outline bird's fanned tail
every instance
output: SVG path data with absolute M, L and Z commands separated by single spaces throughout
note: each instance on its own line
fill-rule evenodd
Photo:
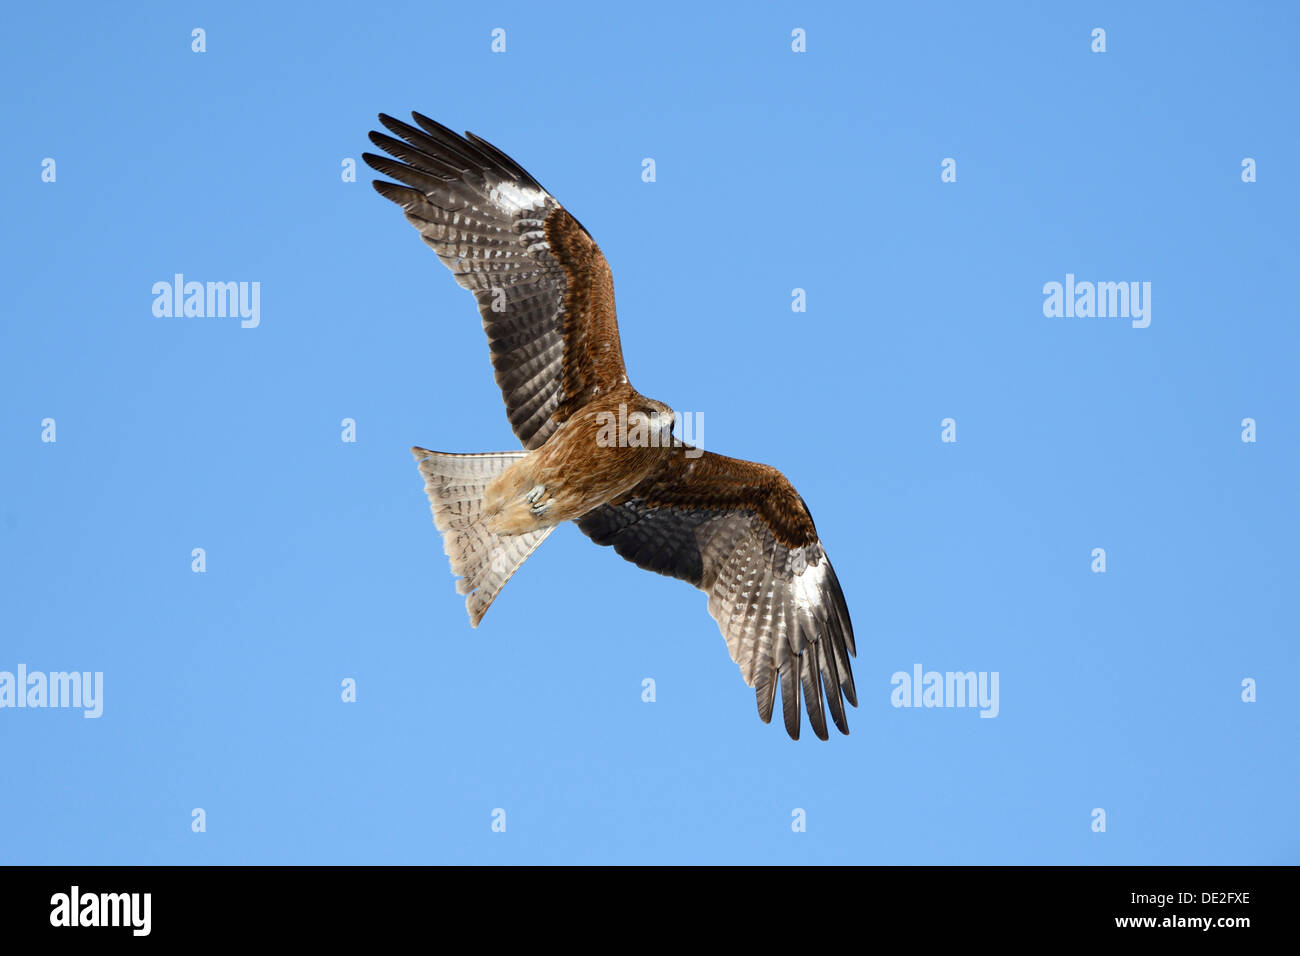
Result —
M 419 465 L 436 527 L 442 535 L 453 573 L 458 576 L 457 592 L 466 595 L 466 606 L 472 626 L 476 627 L 497 595 L 517 569 L 554 530 L 554 526 L 517 535 L 498 535 L 489 530 L 482 518 L 483 497 L 487 487 L 504 469 L 527 456 L 524 451 L 475 454 L 450 454 L 414 447 L 412 451 Z

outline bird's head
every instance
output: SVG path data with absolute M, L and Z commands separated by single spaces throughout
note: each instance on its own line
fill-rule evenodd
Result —
M 656 434 L 659 440 L 655 443 L 662 446 L 671 445 L 671 436 L 675 421 L 675 413 L 668 405 L 652 399 L 641 398 L 628 414 L 628 423 L 630 428 L 638 426 L 645 429 L 645 434 Z

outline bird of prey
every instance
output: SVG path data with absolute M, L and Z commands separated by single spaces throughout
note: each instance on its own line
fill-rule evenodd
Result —
M 454 574 L 475 628 L 507 580 L 561 522 L 574 521 L 584 534 L 644 569 L 684 580 L 708 594 L 708 606 L 747 685 L 755 689 L 760 719 L 770 722 L 779 683 L 786 731 L 799 739 L 801 693 L 815 735 L 828 739 L 826 711 L 842 734 L 848 734 L 844 703 L 857 704 L 849 657 L 857 655 L 850 619 L 841 588 L 804 501 L 787 479 L 771 466 L 721 456 L 684 444 L 671 433 L 675 414 L 666 404 L 643 396 L 629 382 L 621 350 L 610 267 L 587 230 L 520 165 L 477 135 L 462 136 L 416 112 L 413 125 L 380 113 L 379 120 L 391 135 L 372 130 L 370 140 L 388 155 L 362 154 L 368 165 L 396 182 L 375 180 L 376 191 L 399 205 L 456 280 L 476 298 L 508 417 L 523 450 L 463 455 L 412 448 Z

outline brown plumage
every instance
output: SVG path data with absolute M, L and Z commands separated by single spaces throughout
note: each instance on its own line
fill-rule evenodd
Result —
M 598 247 L 583 227 L 517 163 L 476 135 L 460 135 L 415 112 L 415 127 L 381 113 L 380 121 L 395 137 L 372 131 L 370 140 L 390 155 L 363 154 L 367 164 L 398 182 L 375 181 L 375 189 L 398 204 L 461 285 L 475 294 L 510 423 L 524 451 L 459 455 L 414 448 L 434 516 L 474 627 L 512 574 L 561 522 L 573 520 L 584 533 L 640 567 L 687 581 L 709 595 L 708 605 L 747 684 L 755 689 L 761 719 L 770 721 L 779 685 L 786 730 L 798 739 L 801 695 L 816 736 L 827 739 L 826 711 L 840 732 L 848 734 L 844 703 L 857 704 L 849 660 L 857 652 L 845 599 L 804 501 L 780 472 L 769 466 L 720 456 L 684 445 L 670 434 L 675 416 L 668 406 L 639 394 L 628 382 L 617 325 L 612 274 Z

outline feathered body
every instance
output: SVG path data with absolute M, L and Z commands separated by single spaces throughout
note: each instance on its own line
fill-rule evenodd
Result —
M 661 466 L 671 442 L 673 412 L 661 403 L 644 398 L 626 382 L 593 399 L 561 423 L 542 446 L 504 472 L 486 489 L 484 508 L 491 530 L 500 534 L 517 534 L 574 520 L 630 491 Z

